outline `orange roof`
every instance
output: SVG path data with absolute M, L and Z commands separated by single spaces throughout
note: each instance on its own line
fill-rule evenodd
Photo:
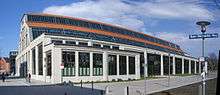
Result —
M 165 40 L 149 35 L 148 35 L 144 33 L 132 30 L 127 28 L 114 25 L 101 22 L 90 20 L 85 19 L 81 18 L 77 18 L 68 16 L 59 15 L 44 13 L 29 13 L 26 15 L 34 15 L 45 16 L 49 16 L 58 17 L 71 19 L 75 20 L 79 20 L 83 21 L 90 22 L 98 24 L 101 24 L 109 26 L 116 27 L 122 29 L 128 30 L 134 32 L 142 34 L 146 36 L 158 39 L 168 42 L 170 42 Z
M 28 21 L 30 22 L 25 22 L 29 25 L 27 26 L 36 27 L 52 28 L 60 29 L 64 29 L 75 30 L 86 32 L 90 32 L 103 35 L 111 36 L 115 35 L 113 36 L 116 37 L 130 40 L 140 42 L 142 42 L 146 44 L 149 44 L 162 47 L 165 48 L 179 52 L 181 52 L 181 50 L 167 46 L 153 42 L 149 41 L 139 38 L 132 37 L 127 35 L 121 34 L 110 32 L 105 31 L 101 30 L 90 29 L 88 28 L 81 27 L 69 25 L 58 24 L 43 22 L 34 22 Z
M 7 63 L 6 62 L 4 58 L 0 58 L 0 65 L 3 64 Z

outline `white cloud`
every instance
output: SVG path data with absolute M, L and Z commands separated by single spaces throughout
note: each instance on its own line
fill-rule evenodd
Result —
M 181 19 L 185 20 L 200 19 L 214 19 L 213 14 L 206 9 L 202 7 L 192 3 L 184 3 L 182 0 L 181 2 L 178 0 L 178 3 L 176 0 L 172 0 L 172 2 L 168 0 L 158 0 L 154 2 L 138 2 L 126 0 L 95 0 L 93 1 L 89 0 L 85 0 L 85 1 L 73 3 L 71 4 L 60 6 L 51 6 L 43 10 L 44 13 L 50 13 L 64 15 L 77 17 L 88 18 L 86 19 L 96 20 L 100 21 L 119 25 L 131 28 L 139 31 L 144 29 L 146 25 L 151 25 L 150 22 L 145 22 L 144 23 L 143 18 L 151 19 L 150 18 L 171 19 Z M 190 1 L 188 0 L 185 2 Z
M 198 57 L 201 56 L 201 52 L 202 48 L 201 49 L 202 43 L 201 39 L 189 39 L 189 34 L 188 34 L 184 32 L 176 32 L 178 33 L 170 32 L 161 32 L 156 35 L 158 38 L 165 39 L 165 40 L 173 42 L 181 46 L 182 49 L 186 52 L 193 55 L 194 56 Z M 206 39 L 205 42 L 205 55 L 208 55 L 210 53 L 218 53 L 218 50 L 220 50 L 220 43 L 217 42 L 220 42 L 220 38 L 215 38 L 217 39 Z M 213 29 L 211 30 L 215 30 L 217 29 Z
M 134 0 L 92 0 L 94 1 L 88 0 L 84 0 L 86 1 L 76 2 L 71 4 L 60 6 L 51 6 L 43 10 L 43 13 L 49 13 L 70 16 L 84 18 L 113 24 L 122 26 L 127 27 L 134 30 L 146 32 L 147 28 L 145 27 L 152 27 L 156 26 L 159 22 L 158 21 L 159 19 L 176 20 L 184 20 L 193 22 L 199 19 L 205 19 L 214 20 L 215 18 L 214 14 L 204 7 L 192 2 L 199 2 L 199 0 L 148 0 L 148 2 L 144 1 L 139 2 Z M 154 35 L 156 36 L 178 44 L 183 48 L 185 49 L 189 48 L 192 50 L 185 50 L 188 52 L 193 52 L 196 54 L 200 54 L 200 52 L 198 48 L 199 46 L 199 41 L 197 40 L 189 40 L 188 38 L 188 34 L 183 32 L 173 33 L 175 32 L 157 32 L 159 33 Z M 151 33 L 147 32 L 149 33 L 147 34 L 153 34 Z M 153 20 L 156 19 L 158 20 Z
M 150 3 L 143 3 L 145 4 L 141 4 L 140 8 L 145 9 L 142 11 L 146 11 L 144 12 L 146 16 L 154 17 L 159 18 L 169 18 L 167 19 L 174 18 L 191 19 L 213 19 L 212 14 L 207 10 L 201 7 L 197 6 L 193 4 L 190 4 L 186 3 L 188 4 L 178 3 L 158 3 L 154 4 Z

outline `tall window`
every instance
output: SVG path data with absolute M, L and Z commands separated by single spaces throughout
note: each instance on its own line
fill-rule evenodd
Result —
M 144 53 L 141 53 L 140 56 L 140 71 L 141 77 L 144 76 L 144 61 L 145 63 L 144 58 Z
M 169 61 L 169 56 L 162 56 L 163 58 L 163 65 L 164 71 L 164 75 L 168 75 L 169 73 L 169 63 L 170 59 Z
M 43 75 L 43 47 L 41 43 L 39 46 L 38 44 L 38 67 L 39 75 Z
M 62 54 L 62 61 L 64 65 L 64 70 L 63 68 L 62 75 L 65 76 L 74 76 L 75 74 L 75 52 L 63 51 Z
M 178 58 L 175 59 L 176 65 L 176 74 L 181 74 L 182 72 L 182 59 Z
M 189 60 L 184 60 L 184 73 L 189 73 Z
M 32 51 L 32 74 L 34 74 L 35 76 L 36 72 L 36 63 L 35 60 L 36 62 L 35 55 L 36 57 L 35 52 L 35 48 L 33 48 Z
M 195 72 L 195 61 L 191 61 L 191 73 L 194 74 Z
M 51 57 L 51 52 L 50 52 L 46 54 L 46 57 L 47 61 L 46 59 L 47 71 L 47 76 L 51 76 L 51 62 L 52 64 Z
M 135 74 L 135 57 L 129 56 L 129 74 Z
M 119 59 L 119 74 L 121 75 L 125 75 L 127 70 L 126 65 L 126 56 L 121 56 L 120 54 Z
M 98 76 L 103 74 L 103 55 L 102 54 L 94 53 L 93 56 L 93 75 Z
M 111 75 L 116 75 L 117 73 L 117 59 L 116 55 L 108 55 L 108 71 L 109 69 L 108 74 Z
M 200 63 L 199 62 L 195 62 L 196 66 L 196 72 L 199 73 L 199 65 Z M 202 70 L 202 69 L 201 68 L 201 70 Z
M 83 52 L 79 52 L 79 76 L 89 76 L 90 74 L 90 54 L 88 53 Z

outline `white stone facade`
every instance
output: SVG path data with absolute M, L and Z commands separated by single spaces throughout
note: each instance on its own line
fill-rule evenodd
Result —
M 26 76 L 26 74 L 30 73 L 33 79 L 39 80 L 47 82 L 58 83 L 65 81 L 79 82 L 82 80 L 83 82 L 94 81 L 107 81 L 118 80 L 141 79 L 141 68 L 144 67 L 144 73 L 143 75 L 147 77 L 149 73 L 149 69 L 148 64 L 150 64 L 148 61 L 148 54 L 155 54 L 160 56 L 160 75 L 163 76 L 165 75 L 164 70 L 168 68 L 164 66 L 168 63 L 164 63 L 164 56 L 168 56 L 172 57 L 172 63 L 169 63 L 172 65 L 170 74 L 176 75 L 176 68 L 177 64 L 175 59 L 178 58 L 182 59 L 181 70 L 184 75 L 184 59 L 189 60 L 189 74 L 193 73 L 191 72 L 197 73 L 198 70 L 201 71 L 201 69 L 197 67 L 196 63 L 199 61 L 196 59 L 191 57 L 187 57 L 182 55 L 172 54 L 165 52 L 147 48 L 129 45 L 122 44 L 103 41 L 87 39 L 72 37 L 57 35 L 42 34 L 35 39 L 31 41 L 30 35 L 31 31 L 30 27 L 25 23 L 25 16 L 22 21 L 20 37 L 19 48 L 19 52 L 16 58 L 16 76 Z M 74 75 L 68 76 L 63 76 L 64 71 L 62 71 L 60 67 L 63 62 L 62 53 L 65 51 L 74 52 L 74 71 L 68 70 L 68 73 L 74 73 Z M 80 71 L 79 60 L 79 52 L 84 52 L 89 53 L 89 68 L 86 68 L 86 73 L 90 72 L 89 75 L 83 76 L 80 75 Z M 102 54 L 102 71 L 101 75 L 94 75 L 93 63 L 94 53 Z M 109 55 L 116 55 L 116 75 L 109 75 Z M 133 75 L 129 73 L 130 65 L 129 61 L 130 57 L 134 57 L 135 61 L 135 71 Z M 121 56 L 125 56 L 126 62 L 125 60 L 126 67 L 119 69 L 121 64 L 119 58 Z M 73 45 L 66 45 L 66 41 L 73 41 L 77 44 Z M 97 43 L 100 44 L 102 48 L 94 48 L 93 45 Z M 52 41 L 59 40 L 63 44 L 56 44 Z M 87 46 L 80 46 L 79 43 L 82 42 L 87 43 Z M 144 61 L 145 62 L 141 63 L 141 54 L 142 52 L 144 57 Z M 123 75 L 119 73 L 121 69 L 126 69 Z M 110 47 L 109 49 L 105 49 L 103 45 L 109 45 Z M 115 50 L 112 46 L 119 46 L 119 48 Z M 42 50 L 42 54 L 38 55 L 40 50 Z M 191 66 L 192 62 L 190 61 L 194 61 L 193 67 Z M 42 49 L 38 47 L 42 45 Z M 52 63 L 48 66 L 48 62 Z M 51 69 L 51 72 L 47 71 Z M 46 57 L 49 55 L 51 57 Z M 190 69 L 193 68 L 193 70 Z

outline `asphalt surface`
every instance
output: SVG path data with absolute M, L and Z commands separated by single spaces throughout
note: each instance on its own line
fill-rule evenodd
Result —
M 0 95 L 102 95 L 101 92 L 102 94 L 101 90 L 93 89 L 93 90 L 90 88 L 84 88 L 72 86 L 55 85 L 52 85 L 48 86 L 1 86 L 0 89 Z
M 201 89 L 200 88 L 202 83 L 200 82 L 198 83 L 189 85 L 180 87 L 178 88 L 168 90 L 152 94 L 149 95 L 200 95 L 201 91 L 200 93 Z M 217 79 L 212 79 L 206 82 L 206 95 L 216 95 L 216 89 Z
M 158 95 L 158 93 L 154 92 L 168 91 L 167 90 L 171 92 L 171 95 L 197 95 L 198 86 L 189 86 L 193 88 L 182 88 L 183 87 L 190 84 L 195 84 L 201 81 L 201 76 L 199 75 L 192 75 L 190 76 L 171 76 L 170 79 L 170 86 L 168 86 L 168 78 L 162 78 L 146 80 L 129 81 L 119 82 L 99 83 L 94 83 L 94 90 L 91 89 L 91 83 L 85 84 L 83 84 L 83 88 L 80 87 L 80 84 L 72 84 L 75 86 L 59 85 L 53 84 L 35 80 L 32 80 L 31 83 L 26 82 L 25 79 L 20 78 L 12 79 L 8 79 L 4 82 L 0 81 L 0 95 L 66 95 L 101 95 L 101 91 L 105 91 L 107 86 L 108 88 L 108 94 L 106 95 L 125 95 L 125 88 L 129 86 L 129 95 L 139 95 L 150 94 L 154 93 L 156 94 L 154 95 Z M 207 78 L 208 80 L 216 78 L 216 73 L 210 73 Z M 211 87 L 214 85 L 207 84 L 208 89 L 212 89 Z M 160 93 L 159 94 L 159 95 L 164 95 Z M 211 94 L 205 94 L 208 95 L 213 95 Z M 177 90 L 179 88 L 183 89 Z
M 94 88 L 102 90 L 106 90 L 107 86 L 108 88 L 108 95 L 124 95 L 125 91 L 126 88 L 129 87 L 129 95 L 138 95 L 151 94 L 157 92 L 165 91 L 167 90 L 176 88 L 200 82 L 202 79 L 200 75 L 192 75 L 190 76 L 171 76 L 170 78 L 170 82 L 168 87 L 168 78 L 161 78 L 148 80 L 147 79 L 145 83 L 145 80 L 134 81 L 124 82 L 102 83 L 94 83 Z M 207 80 L 209 80 L 215 78 L 216 78 L 216 73 L 211 73 L 207 76 Z M 86 87 L 91 88 L 91 84 L 85 84 L 82 86 Z

